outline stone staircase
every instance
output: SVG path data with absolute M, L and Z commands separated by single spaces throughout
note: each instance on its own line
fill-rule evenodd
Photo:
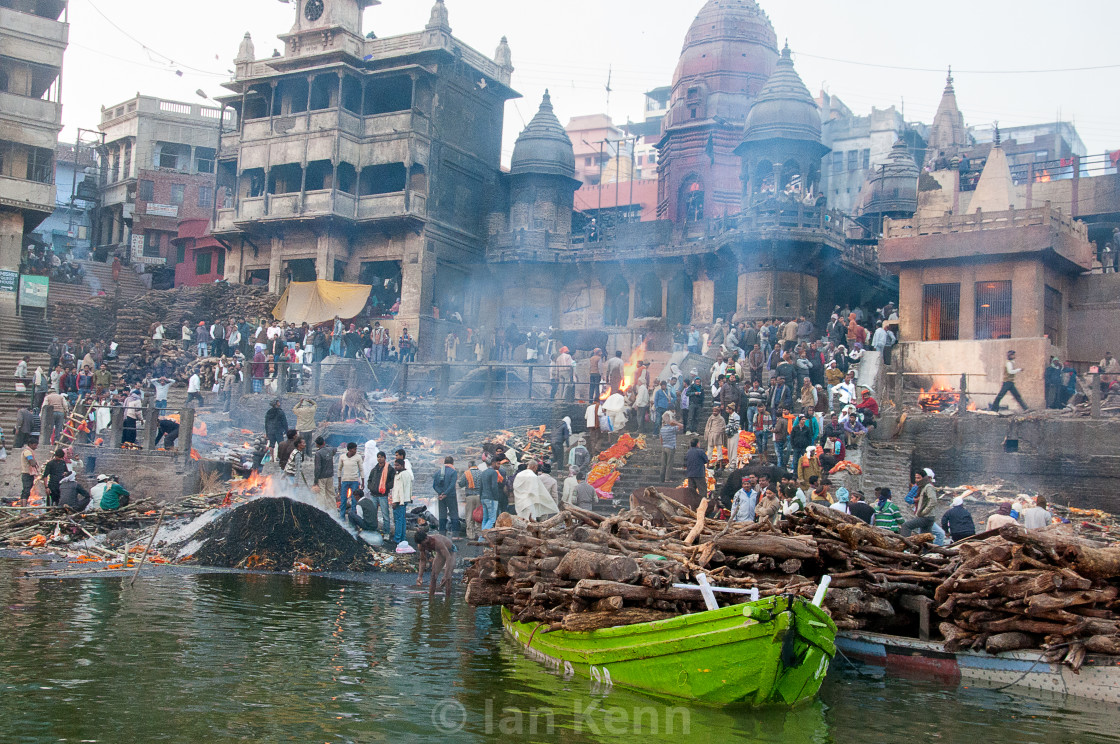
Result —
M 78 262 L 85 272 L 85 283 L 90 294 L 96 294 L 99 290 L 111 295 L 120 290 L 120 299 L 125 301 L 133 299 L 151 290 L 138 273 L 129 267 L 122 267 L 119 284 L 112 279 L 112 264 L 88 260 Z
M 874 487 L 889 487 L 899 502 L 907 494 L 913 461 L 914 443 L 910 440 L 903 437 L 888 441 L 877 441 L 865 440 L 860 449 L 851 454 L 860 453 L 859 463 L 864 472 L 858 482 L 870 501 Z M 850 456 L 851 461 L 857 461 Z
M 0 366 L 0 377 L 9 375 L 14 369 L 16 361 L 24 354 L 45 354 L 52 337 L 52 331 L 49 325 L 40 318 L 29 315 L 24 317 L 0 313 L 0 354 L 14 354 L 15 358 L 12 363 L 9 372 L 7 366 Z

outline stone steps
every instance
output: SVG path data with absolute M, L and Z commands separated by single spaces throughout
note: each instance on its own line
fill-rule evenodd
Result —
M 113 281 L 111 263 L 103 263 L 90 260 L 78 261 L 85 272 L 85 283 L 92 294 L 102 290 L 112 296 L 119 288 L 121 300 L 131 300 L 149 291 L 149 288 L 137 273 L 130 267 L 122 267 L 119 283 Z

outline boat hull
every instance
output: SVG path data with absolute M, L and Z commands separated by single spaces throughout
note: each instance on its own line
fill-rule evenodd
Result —
M 947 651 L 942 643 L 860 631 L 843 631 L 836 637 L 836 646 L 845 656 L 883 667 L 898 674 L 939 679 L 951 684 L 961 683 L 980 686 L 1014 686 L 1112 703 L 1120 703 L 1120 669 L 1114 656 L 1089 655 L 1078 674 L 1063 664 L 1043 662 L 1038 651 L 1004 652 L 996 655 L 968 650 Z
M 815 698 L 835 652 L 835 625 L 823 611 L 799 598 L 771 597 L 756 601 L 654 622 L 583 632 L 549 631 L 543 623 L 518 623 L 503 608 L 502 615 L 505 629 L 529 656 L 567 675 L 580 675 L 601 686 L 620 686 L 660 696 L 695 700 L 706 704 L 793 705 Z

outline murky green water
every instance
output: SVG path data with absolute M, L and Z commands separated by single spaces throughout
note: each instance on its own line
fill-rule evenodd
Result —
M 885 677 L 871 667 L 859 671 L 837 660 L 817 704 L 794 711 L 717 710 L 666 703 L 620 690 L 596 694 L 586 679 L 563 680 L 522 657 L 503 637 L 494 612 L 472 610 L 457 599 L 432 599 L 408 586 L 373 585 L 308 577 L 221 575 L 170 575 L 142 577 L 133 589 L 123 589 L 119 580 L 35 580 L 16 578 L 30 564 L 0 560 L 0 741 L 195 742 L 476 742 L 497 740 L 577 743 L 627 740 L 661 742 L 965 742 L 1005 744 L 1115 741 L 1120 718 L 1117 709 L 1073 699 L 1040 700 L 1025 694 L 947 687 L 938 683 Z

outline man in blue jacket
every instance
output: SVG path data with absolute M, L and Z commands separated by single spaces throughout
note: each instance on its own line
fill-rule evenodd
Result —
M 451 456 L 447 456 L 443 466 L 435 475 L 433 479 L 433 487 L 437 494 L 438 510 L 439 532 L 446 534 L 449 525 L 452 537 L 458 535 L 460 528 L 456 487 L 458 474 L 453 464 L 454 460 Z

